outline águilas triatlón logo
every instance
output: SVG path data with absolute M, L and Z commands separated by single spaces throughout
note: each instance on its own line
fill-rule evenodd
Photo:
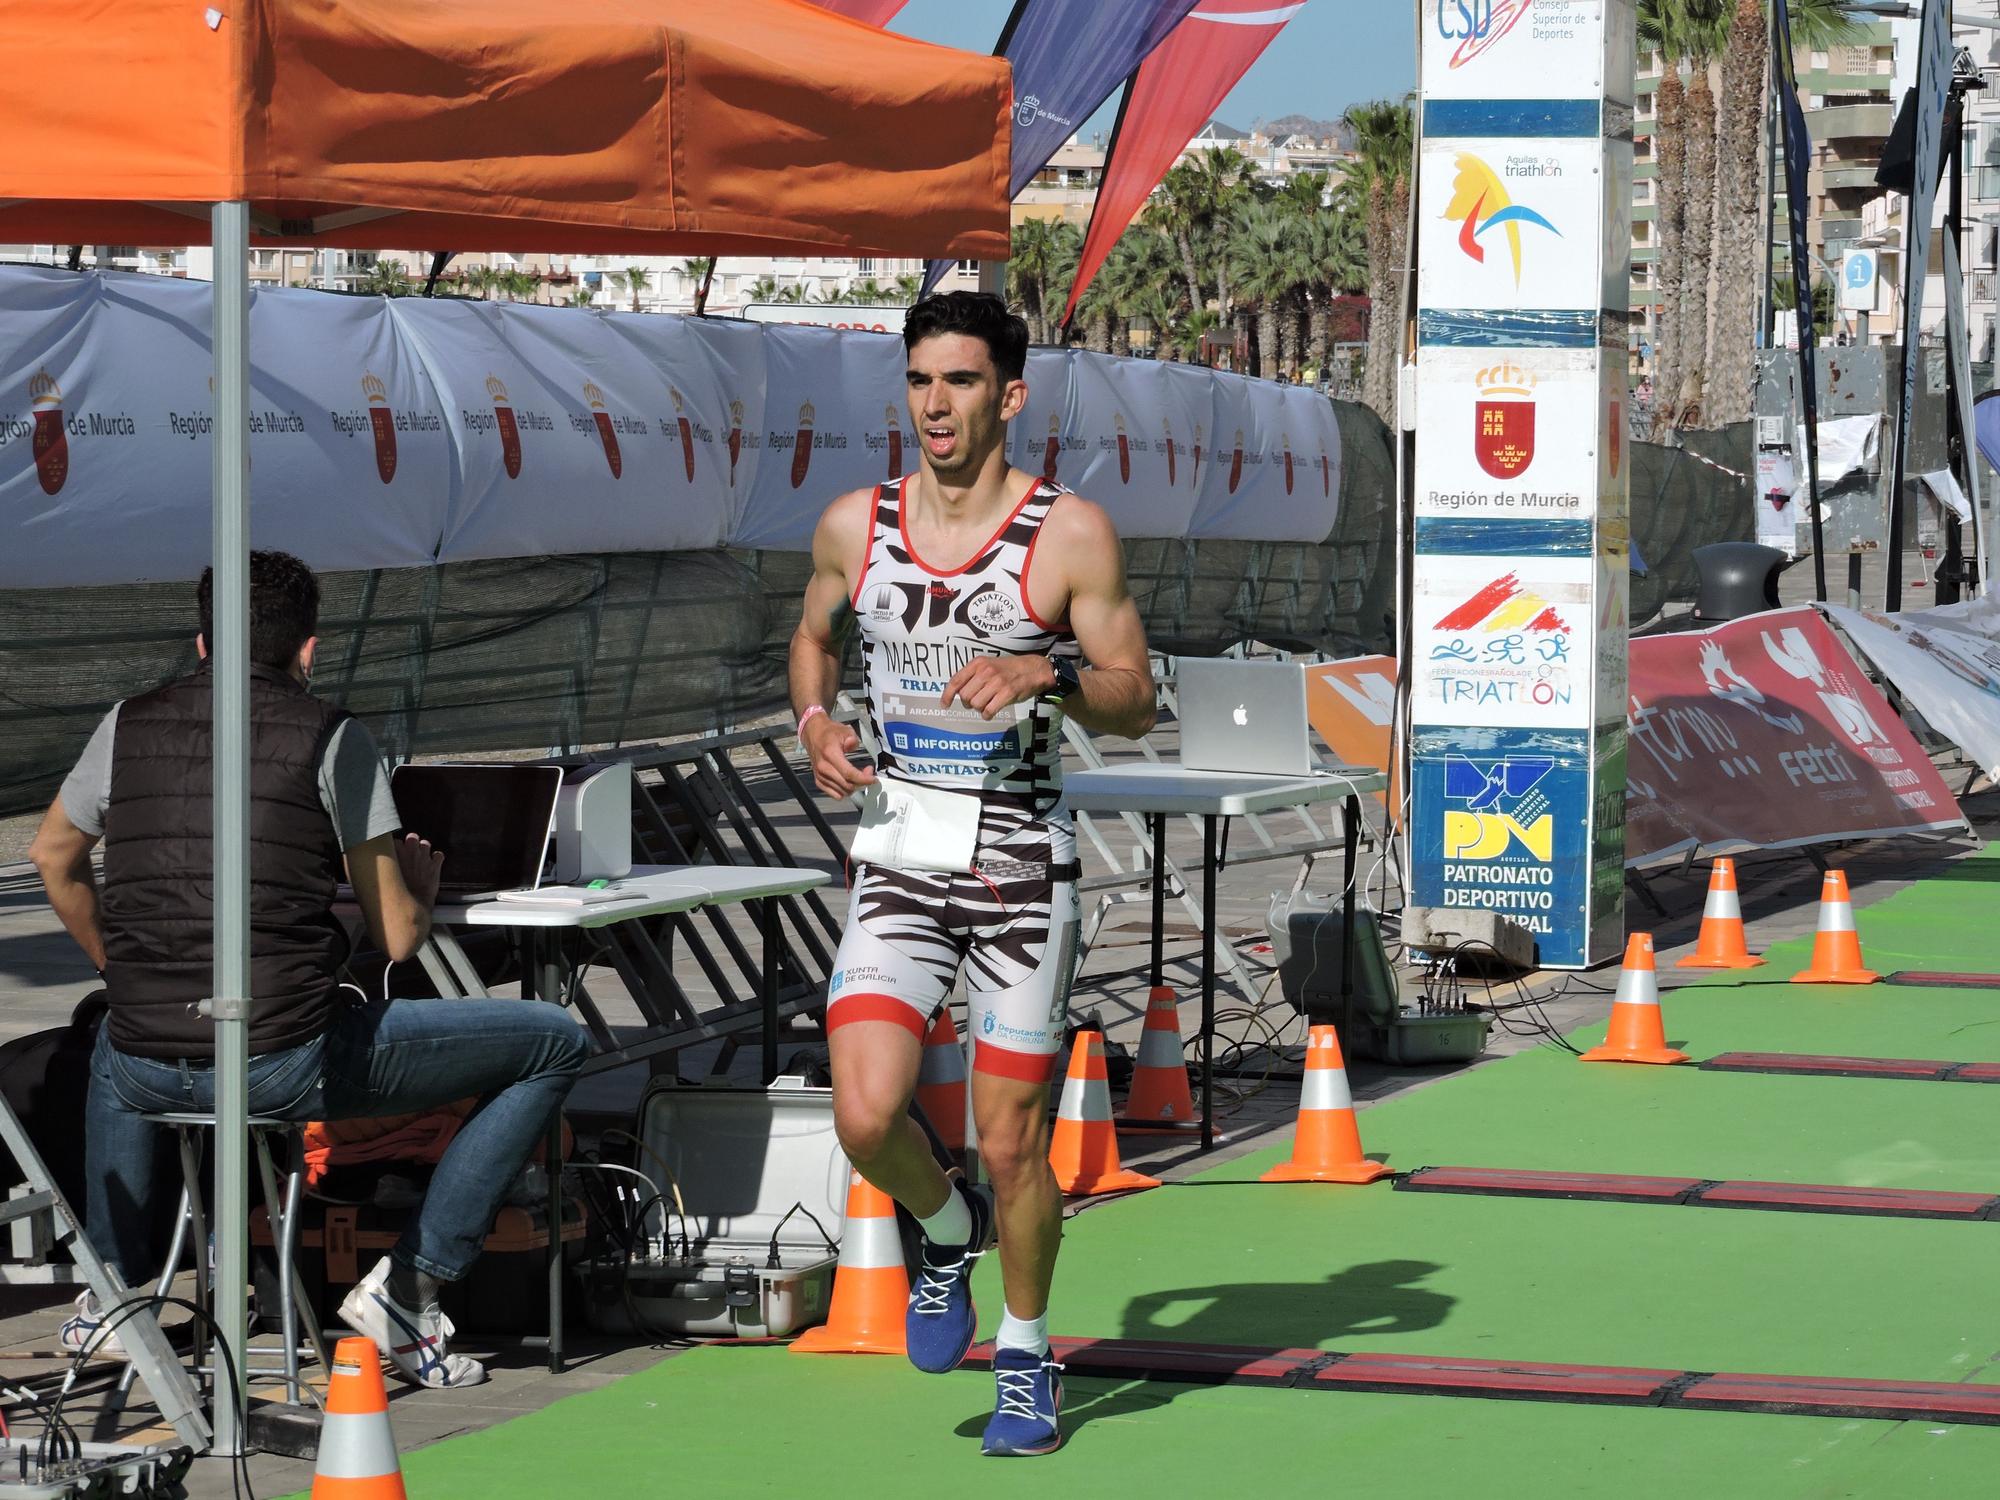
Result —
M 485 383 L 490 397 L 493 401 L 496 421 L 502 444 L 504 469 L 509 478 L 518 478 L 522 464 L 522 450 L 519 431 L 506 387 L 496 375 L 489 375 Z
M 1520 476 L 1533 461 L 1535 442 L 1535 403 L 1531 396 L 1538 380 L 1532 372 L 1508 360 L 1479 371 L 1474 380 L 1481 393 L 1474 410 L 1474 453 L 1482 469 L 1494 478 L 1505 480 Z
M 1475 263 L 1485 263 L 1485 247 L 1479 240 L 1497 226 L 1505 231 L 1516 287 L 1520 284 L 1522 272 L 1521 228 L 1524 224 L 1538 227 L 1560 237 L 1560 231 L 1545 217 L 1527 206 L 1515 204 L 1493 167 L 1476 155 L 1461 152 L 1456 159 L 1456 175 L 1444 218 L 1462 224 L 1457 239 L 1460 250 Z
M 34 418 L 34 429 L 31 446 L 39 484 L 51 497 L 62 489 L 69 471 L 69 457 L 62 410 L 62 393 L 55 379 L 42 368 L 27 382 Z
M 1459 39 L 1459 43 L 1447 65 L 1454 70 L 1472 61 L 1505 36 L 1529 10 L 1532 0 L 1436 0 L 1436 23 L 1439 36 L 1444 40 Z
M 397 447 L 393 413 L 390 407 L 385 383 L 371 372 L 365 372 L 360 383 L 367 403 L 374 443 L 378 475 L 385 485 L 392 482 L 397 466 Z
M 1547 598 L 1524 586 L 1516 573 L 1510 572 L 1488 583 L 1436 622 L 1435 629 L 1462 632 L 1478 629 L 1484 633 L 1521 632 L 1570 635 L 1571 629 Z
M 586 381 L 582 388 L 595 422 L 613 479 L 622 477 L 622 458 L 613 425 L 605 403 L 604 393 L 594 382 Z

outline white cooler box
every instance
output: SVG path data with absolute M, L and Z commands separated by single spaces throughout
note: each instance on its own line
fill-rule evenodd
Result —
M 624 1288 L 590 1298 L 590 1321 L 602 1331 L 705 1337 L 776 1337 L 822 1322 L 826 1318 L 837 1254 L 826 1242 L 841 1236 L 849 1170 L 834 1131 L 831 1091 L 781 1077 L 765 1091 L 656 1083 L 643 1098 L 638 1135 L 675 1176 L 686 1208 L 690 1254 L 682 1256 L 679 1216 L 670 1216 L 667 1255 L 659 1256 L 657 1237 L 645 1258 L 633 1257 L 624 1270 Z M 658 1165 L 643 1152 L 636 1165 L 650 1177 L 659 1177 Z M 658 1214 L 647 1217 L 656 1231 Z

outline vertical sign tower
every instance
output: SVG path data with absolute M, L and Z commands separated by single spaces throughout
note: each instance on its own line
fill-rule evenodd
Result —
M 1413 880 L 1416 905 L 1498 912 L 1532 931 L 1545 967 L 1588 967 L 1622 947 L 1628 558 L 1627 335 L 1635 36 L 1634 0 L 1423 0 L 1417 247 L 1417 406 L 1409 620 Z

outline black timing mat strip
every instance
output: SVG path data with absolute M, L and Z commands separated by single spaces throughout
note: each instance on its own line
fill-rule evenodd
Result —
M 1708 1410 L 1750 1411 L 1797 1415 L 2000 1425 L 2000 1386 L 1824 1377 L 1795 1377 L 1373 1353 L 1183 1344 L 1167 1342 L 1054 1338 L 1050 1350 L 1071 1375 L 1203 1385 L 1240 1384 L 1302 1390 L 1341 1390 Z M 981 1344 L 968 1354 L 967 1365 L 990 1368 L 993 1345 Z
M 1750 1181 L 1733 1181 L 1469 1167 L 1424 1167 L 1396 1178 L 1396 1190 L 1590 1201 L 1628 1202 L 1764 1210 L 1978 1221 L 2000 1217 L 2000 1194 Z
M 1921 1081 L 1950 1081 L 1980 1083 L 2000 1083 L 2000 1063 L 1885 1058 L 1808 1054 L 1732 1052 L 1706 1059 L 1698 1065 L 1701 1070 L 1806 1076 L 1881 1078 Z
M 1990 988 L 2000 989 L 2000 973 L 1989 973 L 1962 971 L 1897 971 L 1884 977 L 1886 983 L 1923 987 Z

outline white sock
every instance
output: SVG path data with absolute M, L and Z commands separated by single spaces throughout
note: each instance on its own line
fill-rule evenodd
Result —
M 996 1346 L 1021 1350 L 1045 1357 L 1048 1353 L 1047 1312 L 1031 1320 L 1022 1319 L 1013 1314 L 1010 1308 L 1003 1308 L 1003 1317 L 995 1338 Z
M 949 1246 L 963 1246 L 969 1244 L 973 1231 L 973 1225 L 970 1210 L 963 1193 L 952 1182 L 945 1204 L 931 1215 L 918 1220 L 926 1239 L 934 1245 Z

